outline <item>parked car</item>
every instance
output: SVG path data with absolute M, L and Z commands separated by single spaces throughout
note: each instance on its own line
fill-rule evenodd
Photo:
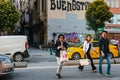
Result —
M 4 54 L 8 56 L 8 57 L 14 61 L 18 62 L 23 61 L 23 58 L 28 58 L 29 56 L 28 49 L 28 45 L 27 36 L 0 36 L 0 54 Z
M 79 46 L 70 47 L 67 50 L 68 57 L 69 59 L 77 60 L 81 58 L 84 58 L 83 44 L 80 45 Z M 91 50 L 90 54 L 92 58 L 99 58 L 100 54 L 99 54 L 99 46 L 98 46 L 98 41 L 93 41 L 92 43 L 93 43 L 93 46 L 97 52 L 97 53 L 92 50 Z M 117 47 L 111 44 L 109 45 L 110 51 L 111 53 L 110 54 L 111 54 L 111 58 L 113 58 L 113 57 L 118 57 L 119 56 L 118 48 Z M 98 53 L 98 54 L 97 54 Z
M 0 75 L 3 75 L 13 73 L 14 69 L 14 64 L 10 59 L 8 56 L 4 55 L 1 55 L 0 53 Z

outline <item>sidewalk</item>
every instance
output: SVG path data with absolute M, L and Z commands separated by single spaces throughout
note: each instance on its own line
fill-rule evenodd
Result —
M 29 50 L 29 52 L 31 56 L 35 56 L 36 59 L 38 57 L 41 56 L 43 60 L 44 58 L 48 60 L 56 61 L 54 54 L 53 52 L 53 55 L 50 55 L 50 52 L 45 50 L 42 50 L 38 48 L 30 47 Z M 77 60 L 69 60 L 68 62 L 64 62 L 64 65 L 68 65 L 66 66 L 73 65 L 78 65 L 79 63 L 79 61 Z M 112 64 L 120 64 L 120 58 L 113 58 L 111 61 Z M 95 64 L 98 64 L 99 63 L 99 59 L 95 59 L 93 60 Z M 106 64 L 106 59 L 104 59 L 103 63 Z
M 68 62 L 64 62 L 64 65 L 67 66 L 75 65 L 79 65 L 79 60 L 69 60 Z M 111 59 L 111 63 L 114 64 L 120 64 L 120 58 L 114 58 L 116 59 Z M 95 59 L 93 60 L 94 64 L 99 64 L 99 59 Z M 107 62 L 104 58 L 103 63 L 104 64 L 108 63 Z
M 38 48 L 30 47 L 29 50 L 29 54 L 32 56 L 39 55 L 43 56 L 41 55 L 50 55 L 50 52 L 46 50 L 43 50 Z

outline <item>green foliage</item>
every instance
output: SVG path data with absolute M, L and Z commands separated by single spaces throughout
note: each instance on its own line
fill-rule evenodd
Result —
M 5 0 L 0 0 L 0 3 L 4 1 Z
M 97 0 L 93 2 L 88 5 L 88 8 L 85 15 L 88 27 L 89 30 L 94 30 L 95 32 L 99 29 L 98 28 L 105 26 L 105 21 L 109 21 L 112 16 L 112 14 L 109 9 L 109 8 L 105 2 L 103 1 L 105 0 Z
M 18 22 L 20 18 L 20 14 L 18 10 L 14 5 L 15 4 L 13 4 L 9 2 L 1 2 L 0 5 L 0 30 L 5 31 L 10 31 L 14 30 L 15 26 L 15 22 L 16 24 Z M 8 1 L 9 0 L 7 0 L 7 1 Z

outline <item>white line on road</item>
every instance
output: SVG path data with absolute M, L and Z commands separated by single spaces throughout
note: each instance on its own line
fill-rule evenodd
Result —
M 14 70 L 26 70 L 39 69 L 46 69 L 57 68 L 57 66 L 45 66 L 41 67 L 33 67 L 21 68 L 17 68 Z M 77 67 L 75 66 L 64 66 L 64 68 L 73 67 Z
M 41 66 L 43 67 L 39 66 L 38 67 L 34 66 L 29 66 L 26 68 L 17 68 L 14 70 L 28 70 L 41 69 L 46 69 L 57 68 L 57 66 Z M 64 66 L 64 68 L 77 67 L 79 66 Z M 120 64 L 114 64 L 110 66 L 112 66 L 112 67 L 120 65 Z M 102 66 L 106 66 L 108 65 L 104 65 Z M 97 66 L 98 66 L 98 65 L 97 64 Z

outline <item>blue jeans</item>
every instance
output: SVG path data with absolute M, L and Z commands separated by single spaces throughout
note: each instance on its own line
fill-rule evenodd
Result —
M 107 53 L 105 58 L 107 61 L 107 70 L 106 74 L 110 74 L 111 62 L 111 60 L 110 53 Z M 103 56 L 100 54 L 99 67 L 99 73 L 103 74 L 102 73 L 102 68 L 103 60 Z
M 51 54 L 55 52 L 54 47 L 50 47 L 50 54 L 53 55 Z

